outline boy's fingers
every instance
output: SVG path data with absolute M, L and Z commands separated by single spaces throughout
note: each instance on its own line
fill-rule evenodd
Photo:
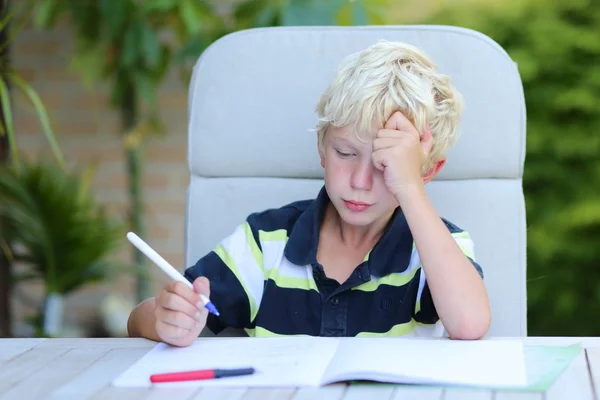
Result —
M 202 294 L 208 297 L 210 297 L 210 284 L 209 280 L 205 277 L 198 277 L 198 278 L 194 280 L 193 284 L 195 292 L 198 293 Z
M 416 129 L 410 121 L 404 114 L 399 111 L 393 113 L 391 117 L 387 120 L 384 126 L 385 129 L 389 129 L 402 131 L 407 132 L 415 131 Z
M 190 303 L 190 304 L 195 305 L 199 298 L 197 294 L 185 284 L 181 282 L 177 281 L 172 281 L 165 286 L 165 290 L 168 292 L 173 293 L 181 297 Z

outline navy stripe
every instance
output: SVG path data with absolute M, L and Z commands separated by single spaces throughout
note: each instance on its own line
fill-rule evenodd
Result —
M 210 299 L 220 311 L 221 317 L 216 317 L 210 314 L 207 322 L 207 326 L 213 333 L 217 334 L 226 327 L 239 328 L 246 328 L 250 323 L 250 305 L 247 295 L 239 281 L 233 273 L 215 252 L 211 252 L 199 260 L 196 264 L 185 271 L 184 276 L 191 282 L 201 276 L 207 277 L 210 282 Z
M 256 319 L 256 325 L 278 334 L 306 334 L 314 336 L 318 336 L 321 323 L 321 297 L 319 293 L 313 290 L 309 290 L 286 288 L 281 288 L 276 285 L 274 281 L 268 280 L 265 286 L 263 299 L 269 299 L 261 303 Z
M 347 335 L 354 336 L 361 332 L 368 332 L 383 333 L 388 331 L 395 325 L 411 321 L 416 303 L 416 297 L 419 282 L 418 278 L 413 278 L 410 282 L 405 285 L 400 287 L 387 285 L 381 285 L 374 291 L 370 292 L 355 290 L 348 293 L 349 299 L 349 313 Z

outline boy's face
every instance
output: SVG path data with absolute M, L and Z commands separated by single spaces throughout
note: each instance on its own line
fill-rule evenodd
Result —
M 367 226 L 375 222 L 389 218 L 398 204 L 397 200 L 389 191 L 384 181 L 383 172 L 375 167 L 372 160 L 373 146 L 373 137 L 363 143 L 357 139 L 351 126 L 340 128 L 330 127 L 325 134 L 322 154 L 320 151 L 321 164 L 325 170 L 325 185 L 329 197 L 342 219 L 349 224 L 359 226 Z

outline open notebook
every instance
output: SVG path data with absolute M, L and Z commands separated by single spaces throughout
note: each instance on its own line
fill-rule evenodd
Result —
M 157 384 L 174 386 L 314 387 L 336 382 L 354 380 L 365 380 L 393 383 L 451 385 L 474 387 L 515 388 L 524 387 L 527 383 L 523 345 L 520 341 L 506 340 L 456 341 L 438 339 L 367 338 L 280 337 L 274 338 L 228 338 L 202 339 L 185 348 L 173 347 L 160 343 L 113 381 L 113 385 L 124 387 L 138 387 L 151 385 L 149 378 L 151 374 L 201 369 L 253 367 L 259 371 L 252 375 L 219 379 Z

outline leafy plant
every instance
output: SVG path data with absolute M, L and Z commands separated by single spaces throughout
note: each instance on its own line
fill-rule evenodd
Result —
M 241 29 L 261 26 L 351 23 L 364 23 L 381 21 L 385 5 L 391 0 L 333 0 L 329 1 L 307 0 L 242 0 L 235 2 L 230 13 L 218 11 L 219 2 L 204 0 L 108 0 L 83 2 L 79 0 L 47 0 L 41 2 L 36 17 L 37 26 L 51 28 L 61 15 L 67 16 L 77 37 L 73 66 L 87 82 L 104 81 L 111 85 L 111 105 L 120 111 L 122 125 L 121 134 L 127 154 L 127 167 L 131 208 L 129 225 L 131 230 L 144 237 L 141 178 L 143 162 L 142 146 L 147 134 L 164 132 L 157 110 L 156 93 L 168 71 L 178 66 L 184 81 L 189 80 L 191 66 L 207 46 L 225 34 Z M 138 302 L 149 296 L 149 281 L 144 258 L 140 252 L 133 252 L 138 276 L 136 291 Z
M 20 265 L 21 274 L 14 274 L 14 281 L 43 280 L 47 296 L 54 294 L 66 295 L 89 283 L 102 281 L 110 277 L 116 265 L 107 260 L 122 242 L 123 231 L 120 224 L 108 217 L 101 206 L 95 203 L 90 190 L 93 168 L 89 167 L 79 173 L 68 172 L 53 163 L 42 162 L 32 163 L 23 161 L 18 169 L 7 166 L 0 168 L 0 220 L 2 228 L 0 235 L 0 246 L 6 253 L 7 258 L 15 265 Z M 5 244 L 8 238 L 13 244 L 11 251 Z M 44 320 L 41 314 L 37 321 Z
M 2 123 L 0 123 L 0 136 L 7 136 L 11 153 L 11 160 L 13 167 L 18 168 L 19 164 L 19 154 L 16 142 L 13 120 L 12 99 L 9 87 L 13 86 L 22 92 L 31 103 L 40 119 L 42 130 L 48 141 L 52 151 L 57 161 L 61 166 L 65 167 L 64 158 L 57 142 L 50 123 L 46 109 L 35 90 L 10 66 L 7 49 L 13 39 L 21 30 L 32 15 L 36 1 L 30 0 L 25 3 L 23 17 L 15 18 L 16 10 L 6 7 L 0 10 L 0 31 L 8 30 L 7 40 L 0 44 L 0 100 L 2 116 Z
M 600 334 L 596 306 L 600 301 L 600 289 L 597 283 L 600 278 L 600 189 L 600 112 L 600 71 L 597 67 L 600 62 L 600 2 L 588 0 L 565 2 L 549 2 L 541 0 L 526 0 L 478 6 L 471 3 L 466 7 L 454 6 L 443 10 L 430 22 L 465 26 L 487 34 L 503 46 L 517 63 L 523 82 L 528 116 L 526 157 L 524 179 L 528 227 L 528 321 L 530 335 L 572 335 L 592 336 Z

